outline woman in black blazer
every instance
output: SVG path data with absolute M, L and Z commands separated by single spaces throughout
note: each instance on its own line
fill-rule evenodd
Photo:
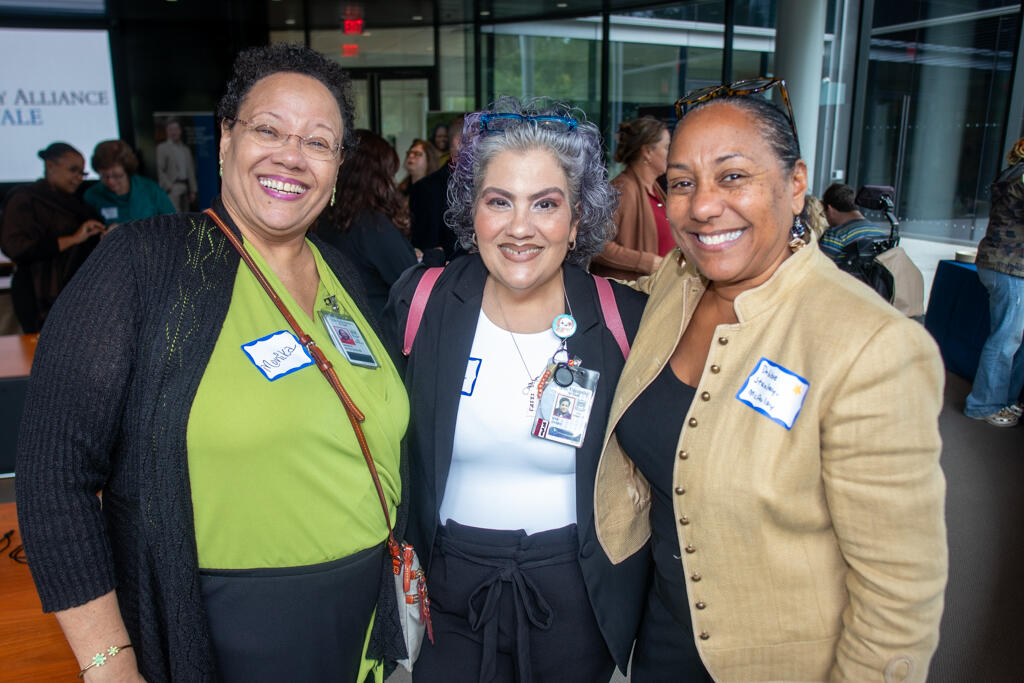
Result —
M 414 681 L 608 681 L 616 663 L 625 672 L 642 609 L 649 564 L 647 548 L 614 567 L 596 541 L 592 511 L 595 470 L 614 388 L 646 300 L 636 292 L 601 280 L 607 292 L 602 301 L 598 282 L 582 268 L 609 236 L 616 199 L 606 180 L 597 128 L 566 106 L 540 111 L 505 98 L 492 110 L 467 116 L 460 155 L 448 191 L 453 205 L 446 216 L 461 245 L 472 252 L 449 263 L 430 292 L 404 374 L 411 401 L 408 539 L 418 548 L 430 591 L 435 643 L 425 643 L 414 669 Z M 410 308 L 425 268 L 408 270 L 392 289 L 386 316 L 398 341 L 405 337 Z

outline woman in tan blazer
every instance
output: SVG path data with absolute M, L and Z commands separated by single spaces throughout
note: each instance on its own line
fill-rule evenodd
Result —
M 627 557 L 651 537 L 656 569 L 631 667 L 633 681 L 924 681 L 937 640 L 948 568 L 938 418 L 942 401 L 943 369 L 935 345 L 922 327 L 898 313 L 864 285 L 835 268 L 799 221 L 808 179 L 791 120 L 761 97 L 739 96 L 729 86 L 701 94 L 677 127 L 668 160 L 668 215 L 681 252 L 640 285 L 651 294 L 635 343 L 614 397 L 595 489 L 595 517 L 599 540 L 613 562 Z M 781 83 L 765 80 L 755 92 Z
M 670 137 L 667 127 L 663 122 L 648 116 L 619 124 L 614 162 L 626 164 L 626 169 L 610 182 L 620 193 L 620 204 L 614 216 L 616 231 L 614 238 L 606 243 L 604 250 L 593 259 L 590 270 L 598 275 L 626 280 L 634 280 L 654 272 L 665 254 L 674 246 L 664 207 L 665 193 L 657 179 L 665 173 Z

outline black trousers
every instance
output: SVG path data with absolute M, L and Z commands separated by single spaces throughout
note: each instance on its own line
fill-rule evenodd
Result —
M 439 530 L 427 576 L 436 643 L 425 642 L 413 672 L 414 683 L 598 683 L 609 680 L 615 665 L 594 617 L 578 561 L 578 543 L 575 525 L 530 535 L 523 532 L 480 529 L 449 522 Z
M 355 683 L 361 662 L 364 642 L 376 602 L 385 552 L 382 544 L 332 562 L 306 567 L 242 570 L 202 570 L 200 580 L 220 681 L 227 683 L 279 682 L 286 681 L 316 683 L 329 681 Z

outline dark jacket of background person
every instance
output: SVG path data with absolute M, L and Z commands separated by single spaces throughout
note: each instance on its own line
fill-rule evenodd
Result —
M 453 232 L 444 222 L 444 214 L 448 207 L 447 189 L 451 173 L 451 168 L 447 164 L 412 185 L 409 200 L 411 223 L 410 240 L 413 246 L 425 252 L 438 247 L 443 249 L 446 261 L 455 253 L 456 240 Z
M 979 243 L 976 261 L 976 266 L 1018 277 L 1024 277 L 1024 185 L 1021 181 L 1024 176 L 1024 162 L 1018 162 L 1002 172 L 990 187 L 991 201 L 990 217 L 985 237 Z
M 130 192 L 124 195 L 117 195 L 100 182 L 88 188 L 83 195 L 84 201 L 98 211 L 107 225 L 118 224 L 164 214 L 176 213 L 176 209 L 166 194 L 156 182 L 137 174 L 131 174 L 130 179 Z
M 477 253 L 453 260 L 436 283 L 423 316 L 405 374 L 412 412 L 407 437 L 410 450 L 410 473 L 405 489 L 411 493 L 407 537 L 417 550 L 429 581 L 431 554 L 439 523 L 439 513 L 450 467 L 463 380 L 480 313 L 487 270 Z M 604 430 L 617 378 L 625 362 L 620 349 L 604 325 L 593 277 L 575 266 L 564 265 L 565 289 L 580 327 L 568 341 L 569 354 L 581 357 L 584 366 L 601 372 L 585 439 L 576 452 L 576 504 L 579 547 L 578 558 L 597 621 L 616 663 L 625 670 L 643 608 L 649 562 L 646 548 L 614 568 L 597 543 L 593 518 L 593 483 Z M 393 329 L 392 340 L 401 345 L 411 298 L 424 268 L 408 270 L 394 287 L 385 317 L 385 326 Z M 628 339 L 634 338 L 643 309 L 644 297 L 619 285 L 612 285 Z
M 92 237 L 63 251 L 59 249 L 58 238 L 74 234 L 83 222 L 90 219 L 101 219 L 95 210 L 77 196 L 55 191 L 44 178 L 35 182 L 14 188 L 8 196 L 3 213 L 3 222 L 0 228 L 0 247 L 17 266 L 12 282 L 12 298 L 15 311 L 25 333 L 38 332 L 58 295 L 98 243 L 99 236 Z
M 628 167 L 611 181 L 611 185 L 621 192 L 619 207 L 614 216 L 617 232 L 615 238 L 607 243 L 603 252 L 593 258 L 591 271 L 602 276 L 627 280 L 635 280 L 652 272 L 658 257 L 658 239 L 657 226 L 647 193 L 631 168 Z M 664 190 L 656 182 L 655 191 L 660 201 L 664 203 L 666 198 Z
M 216 676 L 200 588 L 186 447 L 187 428 L 191 406 L 229 309 L 240 257 L 210 219 L 196 214 L 174 214 L 131 223 L 111 232 L 52 310 L 53 332 L 42 334 L 37 350 L 19 437 L 17 507 L 30 565 L 44 611 L 61 610 L 94 599 L 114 589 L 143 675 L 150 681 L 215 681 Z M 346 258 L 314 236 L 310 238 L 355 303 L 363 309 L 364 296 Z M 55 501 L 72 502 L 79 514 L 57 518 L 47 510 Z M 105 481 L 102 510 L 87 490 Z M 219 200 L 215 201 L 218 213 L 239 234 Z M 65 429 L 51 427 L 57 415 Z
M 347 231 L 318 228 L 318 233 L 325 241 L 341 250 L 349 257 L 358 276 L 364 286 L 371 311 L 379 318 L 384 308 L 390 288 L 406 269 L 418 262 L 411 244 L 389 218 L 379 211 L 364 210 L 354 216 Z

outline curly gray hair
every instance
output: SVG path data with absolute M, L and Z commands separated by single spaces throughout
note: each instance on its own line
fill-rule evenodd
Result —
M 463 128 L 463 136 L 455 167 L 448 185 L 448 208 L 444 218 L 463 248 L 470 249 L 473 243 L 475 210 L 488 165 L 499 154 L 505 151 L 523 152 L 535 149 L 546 149 L 554 154 L 567 178 L 572 219 L 578 221 L 575 248 L 567 253 L 566 261 L 578 265 L 585 265 L 589 258 L 601 252 L 606 242 L 615 235 L 613 216 L 618 204 L 618 193 L 609 185 L 603 157 L 601 138 L 598 128 L 586 120 L 583 112 L 566 103 L 548 103 L 544 99 L 524 102 L 512 97 L 501 97 L 493 104 L 490 110 L 467 114 Z M 522 125 L 495 134 L 484 130 L 480 118 L 487 113 L 510 113 L 526 116 L 548 116 L 573 117 L 578 123 L 577 130 L 569 132 L 558 132 L 534 125 Z

